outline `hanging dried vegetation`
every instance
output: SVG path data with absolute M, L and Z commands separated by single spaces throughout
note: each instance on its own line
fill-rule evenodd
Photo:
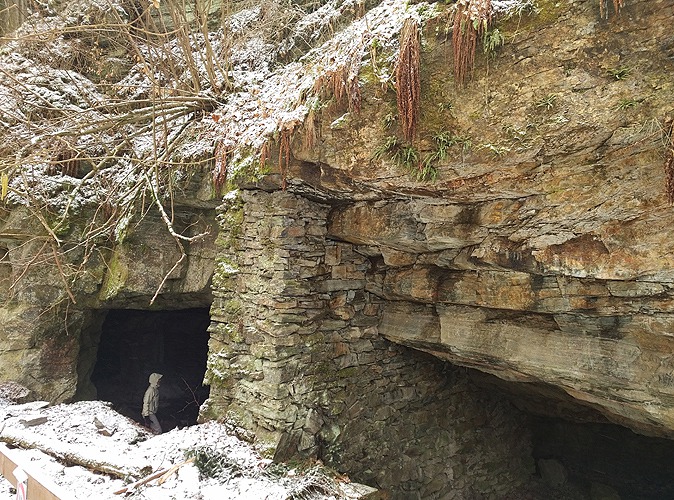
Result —
M 259 161 L 259 165 L 261 169 L 264 169 L 270 157 L 270 149 L 269 140 L 266 140 L 261 147 L 258 155 Z
M 60 172 L 63 176 L 77 177 L 80 162 L 79 157 L 79 153 L 72 143 L 71 141 L 59 140 L 57 145 L 55 146 L 52 158 L 50 161 L 47 173 L 50 175 L 54 175 Z
M 606 19 L 609 17 L 608 8 L 608 0 L 599 0 L 600 8 L 600 16 Z M 624 0 L 612 0 L 613 5 L 615 14 L 619 14 L 621 9 L 624 7 Z
M 666 179 L 666 191 L 669 203 L 674 205 L 674 118 L 668 117 L 664 123 L 664 134 L 666 150 L 665 157 L 664 168 Z
M 316 126 L 316 110 L 315 106 L 311 106 L 305 118 L 303 124 L 303 142 L 305 147 L 310 150 L 313 149 L 315 145 L 318 140 L 318 130 Z
M 222 141 L 217 143 L 214 153 L 215 163 L 213 174 L 213 184 L 215 188 L 217 196 L 220 197 L 222 193 L 222 190 L 226 183 L 227 177 L 227 159 L 228 151 Z
M 295 122 L 290 122 L 281 128 L 280 133 L 280 138 L 278 162 L 281 176 L 282 188 L 284 191 L 287 186 L 287 171 L 290 164 L 291 148 L 292 137 L 296 126 Z
M 458 0 L 455 14 L 452 33 L 454 64 L 454 76 L 457 83 L 463 85 L 467 77 L 472 71 L 478 39 L 488 30 L 492 20 L 492 5 L 491 0 Z
M 418 24 L 416 20 L 409 18 L 404 22 L 400 36 L 400 49 L 396 65 L 396 80 L 397 106 L 404 137 L 407 141 L 412 142 L 416 133 L 420 104 L 420 36 Z
M 312 93 L 323 101 L 327 101 L 330 96 L 334 97 L 336 106 L 341 107 L 346 107 L 349 111 L 360 112 L 362 98 L 359 83 L 359 73 L 365 45 L 363 43 L 355 49 L 348 59 L 339 65 L 327 71 L 315 80 Z

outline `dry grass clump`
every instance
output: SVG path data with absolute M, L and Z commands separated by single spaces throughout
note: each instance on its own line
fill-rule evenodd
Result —
M 397 107 L 403 134 L 405 139 L 411 142 L 415 137 L 420 105 L 420 96 L 421 92 L 420 81 L 420 36 L 418 22 L 410 18 L 405 21 L 402 28 L 400 37 L 400 49 L 396 66 L 396 81 Z
M 452 39 L 453 37 L 454 75 L 457 83 L 463 85 L 467 77 L 472 71 L 478 39 L 488 30 L 492 20 L 492 5 L 491 0 L 458 0 L 454 21 Z

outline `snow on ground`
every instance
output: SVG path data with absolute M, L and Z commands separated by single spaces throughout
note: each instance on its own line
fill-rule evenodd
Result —
M 158 478 L 127 493 L 126 498 L 154 500 L 185 499 L 215 500 L 234 499 L 285 499 L 289 498 L 324 499 L 359 498 L 361 493 L 374 491 L 366 487 L 335 478 L 318 464 L 299 470 L 276 464 L 264 458 L 249 444 L 236 437 L 231 427 L 214 422 L 178 429 L 155 436 L 143 427 L 112 410 L 108 404 L 100 401 L 89 401 L 48 407 L 46 403 L 37 402 L 20 405 L 0 404 L 0 441 L 25 443 L 29 449 L 13 449 L 13 456 L 21 460 L 31 474 L 54 483 L 69 494 L 67 500 L 86 500 L 95 492 L 98 500 L 119 499 L 126 496 L 114 493 L 143 478 L 181 464 L 161 485 Z M 78 465 L 66 465 L 76 461 L 115 471 L 126 480 L 95 472 Z M 12 498 L 7 481 L 0 481 L 0 498 Z M 200 467 L 215 470 L 214 477 L 206 477 L 200 473 Z M 196 462 L 185 463 L 191 456 L 196 456 Z
M 0 499 L 15 498 L 15 496 L 11 489 L 11 485 L 8 481 L 3 478 L 0 478 Z

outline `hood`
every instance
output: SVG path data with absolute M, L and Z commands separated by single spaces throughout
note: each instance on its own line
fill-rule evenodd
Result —
M 159 381 L 163 376 L 162 374 L 156 373 L 152 373 L 149 377 L 149 381 L 150 385 L 155 386 L 156 386 Z

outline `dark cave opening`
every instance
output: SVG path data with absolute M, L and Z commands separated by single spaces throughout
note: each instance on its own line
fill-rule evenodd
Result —
M 674 466 L 674 440 L 643 436 L 619 425 L 594 423 L 577 423 L 549 417 L 534 417 L 532 428 L 533 453 L 539 474 L 548 475 L 549 481 L 561 491 L 565 485 L 553 483 L 564 481 L 592 499 L 651 500 L 674 499 L 674 482 L 671 477 Z
M 157 311 L 115 309 L 108 311 L 102 324 L 95 365 L 91 378 L 97 393 L 97 399 L 111 402 L 117 411 L 137 421 L 142 422 L 141 412 L 143 395 L 148 386 L 149 375 L 154 372 L 162 373 L 158 417 L 164 430 L 196 424 L 200 405 L 208 398 L 209 388 L 202 385 L 206 364 L 209 336 L 207 331 L 210 321 L 209 308 L 194 308 L 192 309 Z
M 674 499 L 674 482 L 671 477 L 674 466 L 674 440 L 648 436 L 636 433 L 626 427 L 611 422 L 595 408 L 577 401 L 559 388 L 541 383 L 511 383 L 481 372 L 470 370 L 471 378 L 480 386 L 494 390 L 507 398 L 529 418 L 531 432 L 532 456 L 536 465 L 536 477 L 548 486 L 546 497 L 562 500 L 651 500 Z
M 546 485 L 546 498 L 565 500 L 651 500 L 674 499 L 674 483 L 671 476 L 674 469 L 674 440 L 643 435 L 610 421 L 595 408 L 573 398 L 560 388 L 537 382 L 524 383 L 509 382 L 476 370 L 468 370 L 472 380 L 480 387 L 494 391 L 507 399 L 527 417 L 531 433 L 532 457 L 536 465 L 536 478 Z

